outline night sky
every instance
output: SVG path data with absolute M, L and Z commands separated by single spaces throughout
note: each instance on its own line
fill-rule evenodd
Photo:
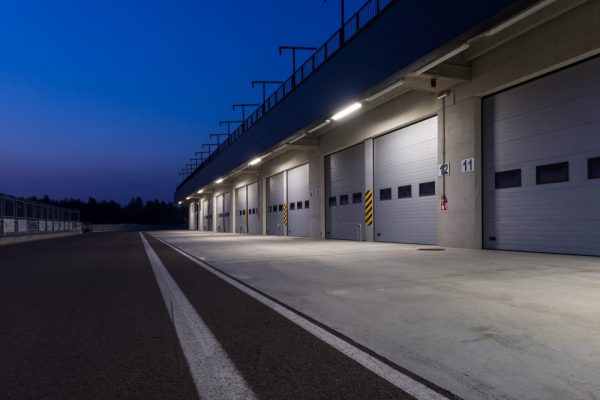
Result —
M 339 26 L 339 0 L 254 0 L 208 1 L 194 0 L 44 1 L 0 0 L 0 192 L 21 196 L 41 196 L 110 199 L 125 203 L 132 197 L 169 200 L 181 178 L 177 173 L 210 134 L 225 131 L 217 126 L 220 119 L 239 119 L 240 111 L 231 111 L 231 104 L 239 102 L 261 102 L 261 91 L 251 89 L 250 80 L 285 80 L 291 73 L 291 55 L 277 56 L 277 46 L 283 44 L 319 47 Z M 347 16 L 356 11 L 365 0 L 346 0 Z

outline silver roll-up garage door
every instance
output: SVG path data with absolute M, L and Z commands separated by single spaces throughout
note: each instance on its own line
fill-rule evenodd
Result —
M 309 234 L 309 214 L 310 210 L 309 177 L 309 164 L 304 165 L 291 169 L 287 173 L 288 220 L 287 229 L 288 235 L 292 236 L 307 237 Z
M 598 234 L 600 227 L 600 113 L 600 58 L 595 58 L 493 95 L 483 99 L 483 141 L 484 209 L 483 239 L 485 248 L 511 250 L 592 255 L 600 255 L 600 240 Z
M 236 199 L 235 203 L 236 205 L 235 209 L 236 219 L 236 227 L 235 232 L 240 233 L 248 233 L 248 229 L 245 216 L 247 207 L 247 186 L 243 186 L 236 189 Z
M 212 199 L 207 199 L 209 200 L 204 200 L 202 204 L 203 220 L 203 230 L 206 231 L 212 231 L 213 229 L 213 203 Z
M 248 233 L 253 234 L 260 234 L 260 226 L 258 201 L 259 195 L 257 182 L 247 185 L 247 196 L 248 220 Z
M 364 205 L 365 175 L 365 147 L 363 143 L 325 157 L 326 191 L 326 237 L 332 239 L 356 240 L 363 236 L 365 215 Z
M 231 226 L 232 218 L 231 213 L 232 207 L 231 196 L 231 192 L 227 192 L 222 195 L 223 201 L 223 213 L 222 224 L 223 232 L 232 232 Z
M 438 168 L 437 146 L 438 136 L 437 117 L 433 117 L 374 139 L 374 232 L 376 241 L 425 244 L 438 244 L 438 223 L 439 211 L 437 182 Z
M 266 233 L 269 235 L 285 235 L 285 228 L 283 222 L 285 195 L 285 180 L 284 173 L 281 173 L 267 178 L 267 229 Z

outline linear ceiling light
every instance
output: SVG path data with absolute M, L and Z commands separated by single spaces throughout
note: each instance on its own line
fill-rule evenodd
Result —
M 335 114 L 331 117 L 334 120 L 339 120 L 356 111 L 362 107 L 362 105 L 359 101 L 343 109 Z
M 253 166 L 261 162 L 262 160 L 261 156 L 254 159 L 255 160 L 250 161 L 248 165 L 251 166 Z
M 326 119 L 325 121 L 318 125 L 314 127 L 309 130 L 308 129 L 308 133 L 312 133 L 326 126 L 331 123 L 331 121 L 330 119 Z
M 369 97 L 365 99 L 365 100 L 369 102 L 374 100 L 403 85 L 404 85 L 404 80 L 400 80 L 389 86 Z
M 178 204 L 179 205 L 183 204 L 183 202 L 181 201 L 179 201 Z
M 197 194 L 199 194 L 203 193 L 203 189 L 201 189 L 197 191 Z
M 186 197 L 186 200 L 190 200 L 192 198 L 190 197 Z
M 216 180 L 215 183 L 219 184 L 223 182 L 225 180 L 222 178 L 220 178 Z

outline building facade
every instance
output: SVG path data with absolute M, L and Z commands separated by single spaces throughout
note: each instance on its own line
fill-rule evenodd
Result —
M 600 0 L 502 1 L 487 2 L 447 0 L 429 1 L 389 1 L 349 38 L 348 24 L 345 43 L 316 68 L 314 57 L 310 76 L 292 82 L 292 89 L 275 107 L 262 106 L 260 113 L 179 185 L 174 199 L 190 203 L 190 229 L 208 231 L 423 244 L 444 246 L 594 255 L 600 255 L 600 115 Z

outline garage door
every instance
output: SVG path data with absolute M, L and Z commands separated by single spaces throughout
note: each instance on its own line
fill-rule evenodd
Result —
M 204 200 L 202 204 L 203 222 L 203 230 L 206 231 L 212 231 L 213 229 L 213 223 L 212 225 L 213 219 L 213 203 L 212 199 L 208 199 L 210 200 Z
M 258 183 L 253 183 L 236 189 L 236 208 L 235 212 L 237 217 L 236 228 L 236 232 L 241 233 L 259 234 L 259 222 L 258 199 Z
M 231 216 L 230 212 L 231 208 L 231 193 L 227 192 L 223 194 L 216 197 L 217 207 L 217 232 L 231 232 Z
M 596 58 L 488 97 L 483 100 L 484 234 L 484 248 L 495 249 L 593 255 L 600 255 L 600 242 L 598 235 L 600 224 L 600 114 L 600 58 Z
M 248 233 L 247 225 L 246 221 L 247 197 L 247 186 L 243 186 L 236 189 L 236 204 L 235 213 L 237 218 L 236 221 L 236 227 L 235 232 L 240 233 Z
M 307 237 L 309 234 L 309 214 L 310 210 L 309 187 L 309 164 L 304 165 L 291 169 L 287 173 L 288 214 L 288 222 L 287 227 L 288 235 L 292 236 Z
M 284 216 L 285 190 L 285 183 L 284 172 L 267 178 L 267 229 L 266 233 L 269 235 L 284 235 L 283 214 Z
M 258 183 L 254 183 L 247 186 L 247 206 L 249 215 L 248 216 L 248 233 L 253 234 L 260 234 L 260 226 L 258 200 Z
M 364 238 L 364 210 L 363 201 L 365 186 L 365 147 L 363 143 L 330 155 L 325 158 L 326 190 L 326 237 L 332 239 L 358 240 L 359 235 Z
M 374 232 L 376 241 L 425 244 L 437 244 L 438 218 L 439 214 L 437 181 L 438 169 L 437 144 L 438 134 L 437 117 L 433 117 L 377 138 L 374 141 Z

